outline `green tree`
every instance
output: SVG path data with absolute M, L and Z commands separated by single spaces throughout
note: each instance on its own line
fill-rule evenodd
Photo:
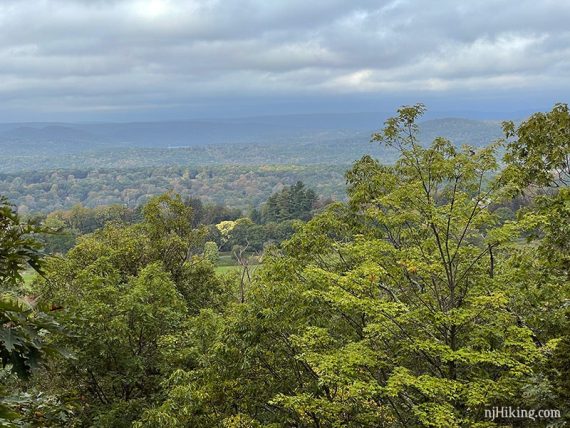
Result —
M 483 419 L 485 407 L 516 404 L 541 358 L 540 345 L 520 310 L 525 291 L 514 278 L 518 272 L 513 266 L 522 232 L 529 226 L 515 221 L 498 221 L 492 210 L 507 194 L 506 179 L 499 174 L 494 145 L 475 152 L 472 147 L 456 148 L 448 141 L 439 137 L 426 149 L 418 143 L 416 122 L 424 110 L 422 105 L 402 108 L 373 139 L 400 152 L 398 163 L 386 167 L 366 155 L 347 173 L 349 204 L 333 204 L 302 227 L 280 250 L 267 254 L 243 304 L 232 305 L 221 322 L 211 318 L 207 350 L 201 362 L 173 375 L 165 402 L 144 414 L 141 425 L 155 426 L 218 426 L 245 419 L 248 425 L 323 427 L 354 426 L 435 426 L 440 427 L 493 425 Z
M 211 241 L 207 241 L 204 245 L 204 257 L 205 259 L 210 261 L 213 265 L 217 264 L 219 260 L 219 251 L 218 247 L 216 243 Z
M 0 376 L 6 377 L 6 369 L 23 379 L 27 379 L 35 368 L 49 356 L 61 351 L 45 338 L 51 333 L 62 332 L 60 325 L 49 312 L 49 308 L 37 304 L 35 300 L 22 294 L 21 290 L 22 278 L 22 270 L 31 268 L 41 273 L 43 253 L 41 251 L 42 245 L 34 236 L 47 231 L 36 224 L 21 221 L 14 208 L 4 197 L 0 197 L 0 360 L 2 364 Z M 10 426 L 8 420 L 20 417 L 14 410 L 14 404 L 19 401 L 7 402 L 5 397 L 9 392 L 0 386 L 0 424 Z
M 78 397 L 82 397 L 82 418 L 99 426 L 127 426 L 158 392 L 164 367 L 160 359 L 159 342 L 161 337 L 175 330 L 185 317 L 186 307 L 183 299 L 169 276 L 158 263 L 149 264 L 125 283 L 121 282 L 119 273 L 105 260 L 101 260 L 76 273 L 74 284 L 80 291 L 79 295 L 71 296 L 64 290 L 54 290 L 54 298 L 66 305 L 71 322 L 67 325 L 72 335 L 65 343 L 74 350 L 75 358 L 60 366 L 52 368 L 58 375 L 61 388 L 74 388 Z
M 217 308 L 232 293 L 224 282 L 216 276 L 211 263 L 193 253 L 201 253 L 202 230 L 192 228 L 191 208 L 185 206 L 178 197 L 167 195 L 151 200 L 144 210 L 144 220 L 140 223 L 129 226 L 112 222 L 91 234 L 82 236 L 65 257 L 51 258 L 47 264 L 45 278 L 39 285 L 43 291 L 42 298 L 54 302 L 65 310 L 65 325 L 73 334 L 72 338 L 61 337 L 55 342 L 70 347 L 76 356 L 74 360 L 51 364 L 38 382 L 49 391 L 62 397 L 75 407 L 77 418 L 76 423 L 97 426 L 129 426 L 160 394 L 162 382 L 175 367 L 162 357 L 161 344 L 163 339 L 182 329 L 187 316 L 197 314 L 204 307 Z
M 332 424 L 367 425 L 378 424 L 410 426 L 464 426 L 482 421 L 484 408 L 497 403 L 505 403 L 522 394 L 522 387 L 539 355 L 530 328 L 520 324 L 511 306 L 521 291 L 510 286 L 507 260 L 509 242 L 518 236 L 517 228 L 510 223 L 504 228 L 493 227 L 495 220 L 489 206 L 501 198 L 501 179 L 488 180 L 498 169 L 493 146 L 475 152 L 468 146 L 459 151 L 448 141 L 439 137 L 427 149 L 418 144 L 416 120 L 423 112 L 423 105 L 401 108 L 398 116 L 388 120 L 383 131 L 373 135 L 373 139 L 399 151 L 400 158 L 394 167 L 385 167 L 366 156 L 347 173 L 351 210 L 360 223 L 349 242 L 335 241 L 326 248 L 311 247 L 311 253 L 300 253 L 308 260 L 299 275 L 304 278 L 313 298 L 330 309 L 340 325 L 323 327 L 316 325 L 294 338 L 301 351 L 301 359 L 318 375 L 321 391 L 279 395 L 275 401 L 301 415 L 317 414 L 319 419 Z M 313 235 L 302 232 L 290 242 L 298 249 Z
M 525 288 L 525 294 L 518 304 L 526 322 L 532 329 L 537 339 L 543 344 L 547 359 L 534 376 L 527 395 L 536 407 L 561 409 L 566 412 L 566 420 L 570 420 L 570 408 L 567 404 L 570 390 L 567 380 L 570 361 L 567 350 L 569 341 L 567 316 L 570 297 L 570 191 L 568 187 L 570 176 L 570 113 L 566 104 L 556 104 L 550 112 L 535 114 L 516 127 L 511 121 L 504 124 L 505 134 L 509 142 L 505 159 L 507 166 L 506 172 L 512 179 L 514 190 L 528 196 L 531 202 L 517 212 L 520 220 L 528 225 L 526 236 L 530 244 L 521 250 L 513 265 L 517 276 L 512 279 Z
M 29 267 L 40 272 L 40 261 L 42 257 L 42 244 L 33 235 L 45 231 L 36 224 L 21 221 L 14 207 L 4 197 L 0 196 L 0 285 L 2 293 L 18 287 L 22 280 L 21 272 Z
M 201 253 L 204 243 L 204 239 L 207 232 L 205 228 L 193 229 L 193 208 L 184 203 L 179 195 L 164 194 L 153 198 L 144 206 L 143 211 L 144 220 L 143 224 L 146 229 L 146 233 L 152 243 L 151 249 L 155 252 L 155 257 L 163 262 L 166 268 L 172 275 L 175 282 L 181 276 L 185 265 L 193 256 Z
M 294 185 L 285 188 L 269 197 L 266 203 L 263 205 L 261 215 L 263 222 L 279 222 L 287 220 L 299 219 L 305 221 L 309 219 L 315 203 L 317 199 L 315 192 L 311 189 L 306 188 L 303 182 L 299 181 Z
M 535 113 L 517 127 L 513 122 L 504 122 L 503 127 L 506 138 L 510 141 L 505 159 L 508 163 L 513 175 L 520 185 L 534 184 L 540 186 L 567 186 L 570 182 L 570 161 L 569 157 L 570 149 L 570 113 L 567 104 L 556 104 L 550 112 L 544 113 Z

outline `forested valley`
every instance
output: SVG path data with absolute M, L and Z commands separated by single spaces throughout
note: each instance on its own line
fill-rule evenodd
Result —
M 143 205 L 152 197 L 170 191 L 185 197 L 198 197 L 205 203 L 222 204 L 245 211 L 258 207 L 274 193 L 301 180 L 323 197 L 338 200 L 346 200 L 344 174 L 354 160 L 366 153 L 386 163 L 393 163 L 397 157 L 395 149 L 370 143 L 368 129 L 372 130 L 383 120 L 375 115 L 374 119 L 358 120 L 361 115 L 343 121 L 343 116 L 324 116 L 319 124 L 318 117 L 301 115 L 295 120 L 286 117 L 266 118 L 275 129 L 271 132 L 264 131 L 267 124 L 248 121 L 230 126 L 222 121 L 209 124 L 206 132 L 194 122 L 170 123 L 123 124 L 118 135 L 111 133 L 119 125 L 102 125 L 86 128 L 76 124 L 49 126 L 40 124 L 0 126 L 0 151 L 3 155 L 0 165 L 0 194 L 8 197 L 21 214 L 48 213 L 81 205 L 92 208 L 104 205 L 123 204 L 133 208 Z M 422 144 L 429 144 L 436 136 L 444 134 L 458 145 L 467 143 L 479 147 L 502 136 L 499 122 L 458 119 L 423 120 L 419 125 L 418 134 Z
M 340 171 L 341 163 L 241 166 L 139 165 L 131 169 L 84 169 L 18 173 L 7 171 L 0 179 L 0 335 L 0 427 L 315 427 L 488 427 L 511 426 L 488 417 L 487 410 L 498 407 L 557 410 L 555 418 L 517 420 L 518 426 L 565 426 L 570 420 L 570 113 L 566 104 L 557 104 L 548 113 L 536 113 L 519 123 L 503 122 L 501 138 L 469 144 L 469 138 L 420 137 L 420 120 L 426 109 L 420 104 L 400 108 L 371 138 L 370 151 Z M 135 182 L 140 184 L 140 193 L 128 195 Z M 228 190 L 227 174 L 237 176 Z

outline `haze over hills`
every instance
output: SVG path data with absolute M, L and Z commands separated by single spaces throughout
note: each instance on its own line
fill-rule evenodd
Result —
M 33 123 L 0 125 L 0 147 L 5 156 L 45 155 L 47 159 L 72 154 L 136 148 L 155 149 L 191 148 L 215 145 L 221 146 L 217 152 L 232 151 L 231 145 L 255 144 L 258 151 L 270 146 L 270 151 L 280 150 L 275 146 L 300 145 L 309 150 L 305 154 L 302 150 L 296 152 L 294 162 L 351 162 L 361 153 L 360 147 L 370 148 L 368 142 L 370 134 L 381 126 L 387 115 L 375 113 L 341 115 L 331 114 L 274 116 L 239 119 L 163 122 L 101 123 Z M 422 140 L 429 141 L 438 136 L 445 136 L 457 144 L 471 144 L 477 146 L 487 144 L 501 135 L 499 122 L 462 119 L 435 119 L 422 122 Z M 335 147 L 341 151 L 334 159 L 316 159 L 309 147 L 324 144 L 333 150 L 335 143 L 343 147 Z M 8 158 L 0 171 L 16 171 L 21 168 L 26 168 L 25 164 L 11 165 Z M 346 149 L 347 139 L 354 145 L 355 152 Z M 224 159 L 201 159 L 205 161 L 224 162 Z M 286 162 L 290 160 L 280 157 L 279 162 Z M 266 160 L 273 163 L 276 159 L 270 157 Z M 244 159 L 238 162 L 251 163 Z M 232 163 L 237 160 L 232 157 Z
M 263 117 L 153 122 L 99 123 L 17 123 L 0 125 L 0 144 L 9 147 L 10 143 L 17 143 L 13 149 L 18 150 L 37 144 L 51 144 L 56 143 L 65 145 L 75 141 L 82 148 L 84 142 L 91 142 L 92 148 L 107 147 L 160 147 L 191 146 L 211 144 L 226 144 L 248 142 L 261 142 L 271 138 L 283 138 L 300 136 L 307 133 L 341 129 L 354 131 L 374 129 L 380 126 L 386 115 L 377 113 L 364 113 L 360 114 L 325 114 L 270 116 Z M 34 147 L 41 150 L 43 147 Z
M 141 205 L 153 195 L 173 190 L 183 195 L 200 197 L 206 201 L 224 204 L 245 210 L 260 203 L 281 187 L 302 180 L 324 197 L 343 199 L 345 195 L 344 173 L 351 163 L 368 153 L 385 164 L 394 162 L 397 155 L 393 149 L 369 142 L 371 134 L 380 127 L 388 115 L 366 113 L 357 115 L 296 115 L 201 121 L 171 122 L 97 123 L 33 123 L 0 125 L 0 149 L 2 156 L 0 167 L 0 194 L 6 194 L 24 212 L 50 211 L 70 207 L 78 203 L 90 206 L 113 204 Z M 425 120 L 420 125 L 420 138 L 425 144 L 440 136 L 447 138 L 457 145 L 485 146 L 502 136 L 500 122 L 455 118 Z

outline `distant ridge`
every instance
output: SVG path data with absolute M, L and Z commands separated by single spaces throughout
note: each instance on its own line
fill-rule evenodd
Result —
M 237 119 L 154 122 L 104 123 L 46 123 L 0 124 L 0 145 L 6 153 L 19 153 L 53 151 L 71 152 L 133 147 L 152 148 L 186 147 L 240 143 L 267 144 L 278 141 L 286 145 L 288 140 L 307 139 L 312 135 L 328 133 L 335 139 L 342 130 L 342 136 L 368 134 L 382 127 L 384 121 L 388 115 L 379 113 L 354 113 L 352 114 L 324 114 L 265 116 Z M 469 143 L 475 145 L 487 144 L 500 136 L 500 125 L 498 121 L 484 121 L 457 118 L 429 119 L 421 123 L 422 140 L 429 141 L 438 136 L 444 136 L 459 144 Z
M 423 142 L 430 142 L 439 137 L 445 137 L 458 146 L 465 144 L 475 146 L 484 146 L 489 144 L 502 137 L 501 121 L 493 121 L 487 120 L 483 121 L 477 120 L 458 118 L 444 118 L 442 119 L 434 119 L 426 121 L 420 123 L 420 137 Z

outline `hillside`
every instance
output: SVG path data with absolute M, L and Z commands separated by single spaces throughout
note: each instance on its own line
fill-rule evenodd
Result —
M 87 169 L 104 167 L 111 168 L 231 164 L 246 165 L 279 164 L 349 164 L 367 152 L 390 163 L 394 158 L 393 152 L 369 143 L 370 135 L 381 124 L 368 113 L 360 116 L 307 115 L 249 119 L 220 122 L 173 122 L 106 124 L 49 124 L 0 125 L 0 146 L 3 156 L 0 172 L 4 173 L 71 168 Z M 460 119 L 436 119 L 421 123 L 421 139 L 426 143 L 438 136 L 445 135 L 456 144 L 486 145 L 501 136 L 500 123 Z
M 103 204 L 142 204 L 152 196 L 173 189 L 183 195 L 199 197 L 209 201 L 243 209 L 258 205 L 277 188 L 302 180 L 318 191 L 320 195 L 337 199 L 345 198 L 344 173 L 355 160 L 369 154 L 385 163 L 392 163 L 396 158 L 395 150 L 370 142 L 375 120 L 371 114 L 341 116 L 333 115 L 304 115 L 215 122 L 173 122 L 106 124 L 48 124 L 0 125 L 0 148 L 4 156 L 0 168 L 0 194 L 6 195 L 24 212 L 43 212 L 70 207 L 79 203 L 92 207 Z M 500 123 L 455 118 L 430 120 L 421 123 L 420 139 L 426 143 L 443 134 L 457 145 L 483 146 L 501 137 Z M 282 123 L 291 125 L 283 130 Z

